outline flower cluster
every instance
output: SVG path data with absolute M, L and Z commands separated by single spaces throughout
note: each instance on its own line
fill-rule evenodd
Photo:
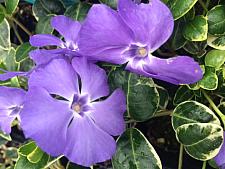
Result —
M 126 97 L 121 89 L 117 89 L 107 98 L 109 91 L 106 72 L 95 64 L 98 61 L 102 61 L 117 64 L 126 64 L 125 69 L 132 72 L 148 77 L 152 77 L 175 84 L 189 84 L 194 83 L 202 78 L 202 72 L 200 67 L 194 59 L 187 56 L 179 56 L 167 59 L 160 59 L 151 54 L 168 40 L 173 30 L 174 21 L 171 13 L 167 6 L 159 0 L 153 0 L 148 4 L 144 4 L 137 1 L 127 0 L 118 0 L 118 12 L 104 5 L 94 5 L 90 10 L 86 19 L 82 24 L 67 17 L 63 16 L 55 16 L 51 21 L 52 27 L 62 35 L 63 39 L 58 38 L 52 35 L 41 34 L 32 36 L 30 40 L 31 45 L 39 48 L 30 53 L 30 57 L 35 62 L 36 66 L 29 72 L 7 72 L 0 76 L 0 80 L 5 80 L 14 76 L 26 76 L 28 79 L 28 92 L 21 89 L 2 87 L 0 89 L 0 127 L 5 133 L 10 133 L 11 123 L 16 117 L 19 120 L 22 128 L 27 138 L 33 139 L 41 149 L 53 156 L 65 155 L 71 161 L 84 166 L 89 166 L 95 163 L 104 161 L 111 158 L 115 152 L 116 148 L 116 144 L 113 136 L 119 136 L 125 129 L 125 125 L 123 115 L 126 110 Z M 51 46 L 51 50 L 43 49 L 46 46 Z

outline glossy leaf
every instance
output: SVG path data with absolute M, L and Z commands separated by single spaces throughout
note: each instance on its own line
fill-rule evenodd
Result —
M 20 0 L 5 0 L 6 10 L 7 13 L 10 14 L 10 15 L 14 13 L 18 5 L 19 1 Z
M 2 63 L 4 63 L 7 70 L 12 71 L 16 71 L 18 67 L 18 62 L 17 64 L 15 59 L 16 51 L 14 48 L 9 48 L 11 49 L 7 50 L 7 54 L 5 58 L 5 61 Z
M 65 15 L 74 19 L 75 20 L 81 21 L 84 20 L 91 6 L 90 4 L 83 2 L 78 2 L 80 3 L 76 3 L 69 7 L 67 9 L 65 13 Z
M 113 8 L 117 8 L 117 4 L 118 0 L 99 0 L 100 2 L 105 4 Z
M 127 102 L 127 109 L 128 115 L 132 118 L 138 121 L 144 121 L 150 119 L 155 114 L 158 109 L 159 103 L 159 94 L 156 88 L 152 79 L 141 77 L 134 74 L 130 74 L 129 76 L 128 83 Z
M 179 0 L 168 0 L 167 6 L 168 4 L 168 6 L 171 10 L 173 14 L 175 20 L 176 20 L 183 16 L 194 6 L 197 1 L 198 0 L 181 0 L 183 1 Z
M 5 18 L 0 24 L 0 30 L 1 34 L 0 35 L 0 48 L 5 49 L 9 49 L 11 47 L 10 36 L 10 27 L 8 22 Z
M 219 119 L 217 117 L 209 108 L 202 104 L 195 101 L 187 101 L 178 105 L 174 110 L 172 117 L 172 124 L 174 129 L 176 133 L 177 140 L 182 144 L 183 144 L 186 151 L 189 155 L 196 159 L 205 161 L 210 159 L 216 156 L 220 149 L 222 145 L 223 141 L 223 128 L 221 127 Z
M 209 27 L 209 33 L 212 35 L 224 35 L 225 33 L 225 5 L 217 5 L 208 12 L 207 15 Z
M 173 104 L 176 105 L 180 104 L 180 103 L 185 101 L 190 100 L 194 97 L 194 94 L 192 90 L 191 90 L 186 86 L 180 86 L 176 92 L 175 96 L 174 97 Z
M 34 47 L 32 47 L 28 42 L 26 43 L 21 44 L 23 45 L 18 46 L 16 50 L 16 54 L 15 59 L 16 57 L 16 62 L 20 62 L 28 58 L 28 55 L 30 51 L 34 49 Z
M 193 123 L 191 124 L 186 124 L 181 126 L 177 128 L 176 133 L 177 138 L 180 143 L 184 144 L 185 149 L 188 154 L 194 158 L 200 160 L 205 161 L 213 158 L 218 154 L 221 147 L 223 143 L 223 128 L 220 126 L 216 124 L 206 123 Z
M 215 90 L 217 88 L 218 84 L 218 78 L 216 73 L 214 69 L 215 68 L 210 67 L 206 67 L 204 75 L 202 79 L 198 82 L 200 87 L 207 90 Z
M 209 35 L 207 40 L 207 44 L 213 48 L 221 50 L 225 50 L 225 36 L 224 35 L 222 36 L 215 36 Z
M 183 34 L 186 39 L 192 41 L 203 41 L 207 39 L 208 28 L 208 24 L 206 18 L 203 16 L 196 16 L 195 18 L 187 23 L 184 28 Z
M 220 122 L 216 115 L 206 106 L 202 104 L 195 101 L 185 101 L 178 105 L 174 110 L 172 116 L 172 124 L 175 131 L 178 127 L 179 127 L 185 124 L 198 123 L 210 123 L 220 125 Z
M 164 88 L 160 86 L 157 86 L 157 90 L 159 94 L 160 98 L 159 107 L 159 109 L 164 110 L 165 110 L 168 104 L 170 97 L 169 99 L 169 94 L 167 90 L 167 89 Z
M 63 13 L 65 9 L 64 4 L 59 0 L 36 0 L 34 4 L 32 10 L 33 8 L 34 17 L 35 15 L 36 19 L 38 19 L 42 17 L 44 17 L 50 14 L 63 14 Z
M 118 138 L 117 143 L 117 150 L 112 160 L 113 168 L 116 169 L 139 169 L 137 168 L 144 169 L 162 169 L 162 167 L 161 162 L 159 157 L 152 146 L 140 131 L 134 128 L 130 128 L 122 135 Z
M 50 15 L 46 16 L 40 17 L 40 19 L 39 19 L 35 29 L 35 33 L 38 34 L 52 34 L 53 30 L 54 30 L 51 25 L 50 23 L 51 19 L 53 16 L 54 15 Z
M 217 50 L 210 50 L 212 51 L 208 52 L 205 58 L 205 65 L 208 66 L 213 67 L 217 70 L 224 64 L 225 60 L 225 51 Z
M 186 52 L 187 50 L 187 52 L 196 56 L 199 58 L 201 58 L 204 54 L 205 56 L 207 44 L 206 41 L 200 42 L 196 42 L 188 41 L 183 47 Z

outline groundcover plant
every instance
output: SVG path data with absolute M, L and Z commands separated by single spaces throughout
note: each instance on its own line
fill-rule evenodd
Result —
M 102 0 L 98 1 L 86 0 L 40 0 L 32 1 L 6 0 L 0 4 L 0 169 L 51 169 L 55 168 L 62 169 L 103 168 L 112 169 L 187 169 L 210 168 L 225 169 L 225 146 L 224 142 L 225 114 L 225 21 L 225 2 L 221 0 L 125 0 Z

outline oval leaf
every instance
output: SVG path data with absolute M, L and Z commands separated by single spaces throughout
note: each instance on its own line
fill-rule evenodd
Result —
M 186 39 L 192 41 L 203 41 L 207 39 L 208 28 L 208 24 L 206 18 L 203 16 L 196 16 L 195 18 L 187 23 L 184 28 L 183 34 Z
M 6 49 L 6 50 L 10 48 L 11 47 L 10 36 L 10 27 L 8 22 L 5 18 L 0 24 L 0 30 L 1 34 L 0 35 L 0 48 Z
M 162 167 L 161 162 L 159 157 L 152 146 L 140 131 L 136 129 L 132 128 L 126 131 L 123 135 L 118 138 L 117 143 L 117 150 L 112 160 L 113 166 L 114 169 L 129 169 L 133 168 L 146 169 L 152 168 L 150 169 L 162 169 Z
M 183 16 L 194 6 L 197 1 L 198 0 L 168 0 L 168 3 L 167 3 L 173 14 L 175 20 L 176 20 Z
M 216 6 L 210 10 L 207 14 L 209 27 L 209 33 L 212 35 L 224 35 L 225 33 L 225 5 L 218 5 Z
M 205 65 L 208 66 L 213 67 L 217 70 L 224 64 L 225 60 L 225 51 L 217 50 L 212 50 L 209 52 L 208 53 L 205 58 Z
M 16 59 L 16 62 L 20 62 L 24 60 L 28 57 L 29 52 L 34 49 L 36 48 L 32 47 L 27 41 L 27 43 L 23 43 L 23 44 L 17 47 L 16 52 L 16 57 L 15 55 Z
M 207 44 L 213 48 L 221 50 L 225 50 L 225 36 L 215 36 L 209 35 L 207 40 Z

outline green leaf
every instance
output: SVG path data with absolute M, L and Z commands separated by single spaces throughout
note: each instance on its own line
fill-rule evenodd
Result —
M 66 9 L 65 16 L 67 16 L 73 18 L 75 20 L 81 21 L 84 20 L 91 6 L 90 4 L 83 2 L 78 2 L 80 3 L 75 3 L 75 4 L 71 6 Z
M 20 147 L 18 150 L 19 155 L 24 156 L 28 156 L 31 152 L 32 154 L 32 150 L 33 152 L 37 146 L 36 146 L 35 142 L 32 141 Z
M 154 115 L 158 109 L 159 103 L 159 94 L 156 88 L 152 79 L 148 78 L 141 77 L 134 74 L 130 74 L 128 79 L 128 83 L 127 102 L 127 109 L 128 113 L 132 119 L 134 119 L 138 121 L 144 121 L 149 119 L 154 116 Z
M 206 67 L 206 68 L 203 78 L 198 82 L 200 87 L 207 90 L 213 90 L 217 89 L 218 85 L 218 79 L 217 74 L 213 71 L 212 71 L 210 67 Z
M 118 0 L 99 0 L 100 2 L 105 4 L 115 9 L 117 8 L 117 4 Z
M 123 135 L 118 138 L 117 143 L 117 150 L 112 160 L 113 168 L 116 169 L 162 169 L 162 167 L 160 159 L 156 152 L 152 146 L 140 131 L 134 128 L 131 128 L 127 130 L 126 131 Z
M 121 88 L 126 92 L 127 98 L 127 108 L 128 116 L 137 121 L 144 121 L 150 119 L 155 114 L 159 107 L 159 102 L 160 100 L 158 91 L 156 86 L 151 78 L 147 78 L 139 76 L 135 74 L 124 71 L 120 68 L 110 72 L 109 77 L 109 82 L 111 90 L 112 91 L 116 89 L 117 88 Z
M 6 10 L 7 13 L 11 15 L 14 13 L 18 5 L 19 1 L 20 0 L 5 0 Z
M 176 133 L 177 138 L 180 143 L 184 144 L 184 147 L 187 153 L 195 159 L 205 161 L 213 158 L 218 154 L 221 147 L 223 143 L 223 128 L 220 126 L 216 124 L 206 123 L 194 123 L 190 124 L 186 124 L 181 126 L 177 128 Z
M 7 51 L 7 55 L 4 62 L 6 69 L 10 71 L 16 71 L 18 67 L 18 64 L 17 64 L 15 59 L 16 51 L 14 48 L 11 48 L 11 49 Z
M 167 90 L 164 88 L 160 86 L 156 86 L 157 88 L 158 94 L 159 92 L 160 100 L 159 105 L 159 109 L 164 110 L 165 110 L 168 104 L 170 97 L 169 99 L 169 94 Z
M 187 40 L 183 37 L 183 33 L 181 32 L 183 32 L 184 22 L 181 20 L 177 20 L 179 21 L 175 21 L 175 23 L 173 33 L 170 38 L 167 44 L 169 45 L 169 48 L 173 48 L 171 49 L 177 50 L 183 47 L 185 44 Z
M 44 17 L 50 14 L 57 14 L 55 15 L 63 14 L 65 10 L 64 4 L 63 4 L 61 0 L 36 0 L 34 4 L 32 9 L 35 17 L 36 17 L 37 21 L 40 17 Z
M 195 101 L 187 101 L 178 105 L 174 110 L 172 117 L 172 125 L 176 133 L 177 140 L 182 144 L 183 144 L 186 151 L 189 155 L 196 159 L 205 161 L 212 158 L 216 156 L 220 149 L 222 145 L 223 141 L 223 130 L 217 117 L 209 108 L 202 104 Z
M 208 35 L 207 43 L 210 47 L 220 50 L 225 50 L 225 36 L 216 36 Z
M 208 123 L 220 125 L 220 122 L 216 115 L 210 109 L 204 105 L 195 101 L 185 101 L 178 105 L 174 110 L 172 116 L 172 125 L 175 131 L 177 128 L 185 124 L 198 123 Z
M 184 45 L 183 49 L 184 47 L 184 50 L 191 54 L 192 54 L 198 57 L 199 58 L 200 58 L 205 55 L 206 51 L 207 44 L 206 41 L 200 42 L 195 42 L 189 41 Z
M 225 51 L 217 50 L 210 50 L 212 51 L 208 52 L 205 58 L 205 65 L 208 66 L 213 67 L 217 70 L 219 70 L 220 67 L 224 64 L 225 60 Z
M 38 147 L 36 147 L 27 157 L 28 160 L 33 163 L 38 163 L 41 159 L 45 153 Z
M 10 27 L 8 22 L 5 18 L 0 24 L 0 33 L 1 31 L 0 38 L 0 48 L 8 50 L 6 49 L 9 49 L 11 47 L 10 36 Z
M 15 168 L 13 169 L 40 169 L 44 167 L 47 163 L 49 159 L 49 155 L 45 154 L 44 154 L 40 161 L 37 163 L 33 163 L 29 162 L 29 161 L 26 157 L 22 156 L 19 157 L 15 165 Z
M 225 5 L 218 5 L 216 6 L 209 11 L 208 11 L 207 15 L 209 27 L 209 33 L 212 35 L 225 35 Z
M 190 41 L 203 41 L 207 39 L 208 27 L 208 25 L 206 17 L 202 16 L 196 16 L 195 18 L 187 23 L 184 28 L 183 34 L 186 39 Z
M 29 57 L 28 56 L 28 55 L 31 50 L 35 49 L 35 48 L 31 46 L 28 42 L 24 43 L 22 45 L 18 46 L 16 50 L 16 54 L 15 59 L 16 57 L 16 62 L 21 62 Z
M 11 136 L 0 131 L 0 137 L 8 141 L 12 141 Z
M 183 16 L 194 6 L 197 1 L 198 0 L 168 0 L 167 6 L 168 4 L 168 6 L 171 10 L 175 20 L 176 20 Z
M 52 34 L 53 30 L 54 30 L 51 25 L 50 22 L 51 20 L 53 15 L 49 14 L 51 15 L 44 16 L 39 19 L 35 29 L 36 34 Z
M 176 92 L 174 97 L 173 104 L 176 105 L 180 104 L 180 103 L 185 101 L 190 100 L 194 97 L 194 92 L 187 87 L 188 86 L 182 85 L 184 86 L 180 86 Z

